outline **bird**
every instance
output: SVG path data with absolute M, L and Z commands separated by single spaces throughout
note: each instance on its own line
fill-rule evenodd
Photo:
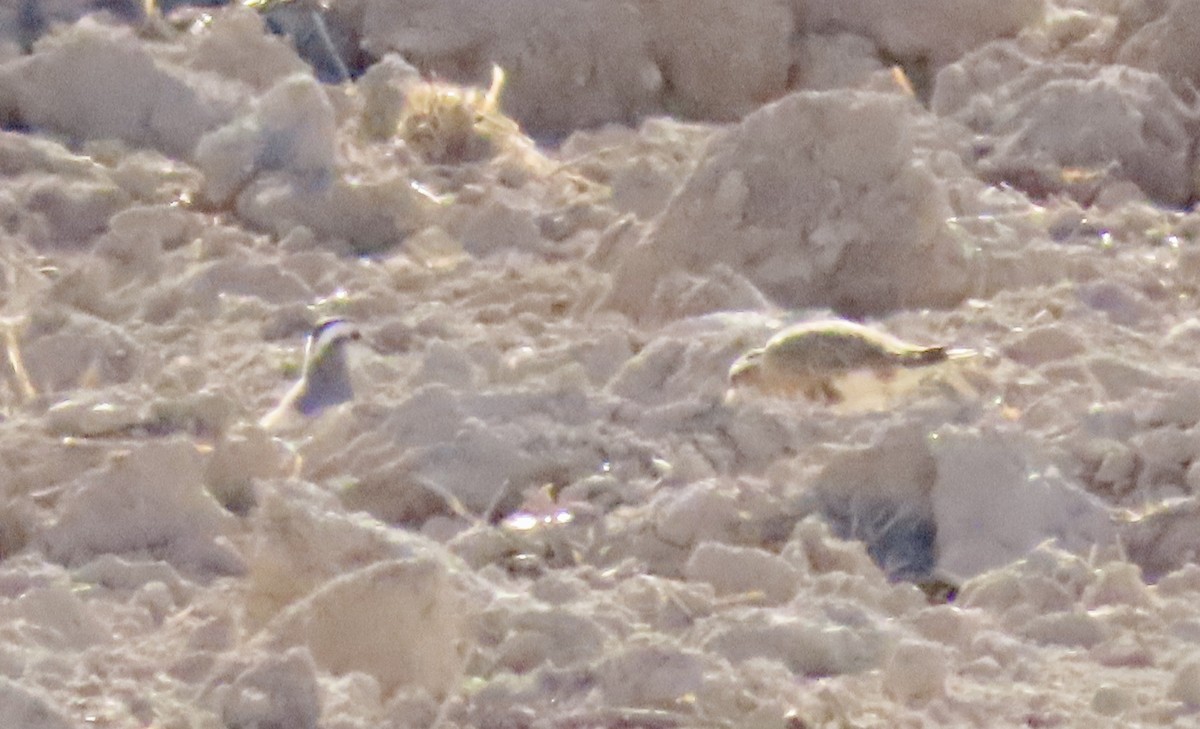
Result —
M 729 371 L 728 380 L 731 387 L 753 386 L 765 392 L 780 394 L 800 393 L 808 398 L 834 404 L 841 402 L 845 395 L 834 385 L 834 380 L 855 370 L 870 370 L 878 379 L 887 380 L 897 369 L 933 365 L 950 359 L 975 355 L 973 350 L 949 349 L 943 346 L 922 346 L 909 343 L 889 334 L 848 320 L 828 319 L 797 324 L 779 331 L 762 347 L 751 349 L 734 361 Z
M 319 321 L 307 338 L 301 376 L 272 410 L 259 421 L 260 426 L 269 431 L 281 430 L 304 422 L 330 407 L 353 399 L 354 394 L 347 361 L 346 344 L 361 338 L 360 332 L 345 319 L 332 318 Z

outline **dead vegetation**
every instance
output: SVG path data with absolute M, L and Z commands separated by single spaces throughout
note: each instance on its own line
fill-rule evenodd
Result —
M 518 124 L 500 110 L 500 98 L 505 82 L 505 72 L 498 66 L 493 66 L 490 86 L 487 90 L 435 81 L 419 82 L 408 89 L 397 129 L 400 138 L 427 163 L 453 165 L 491 160 L 501 156 L 513 157 L 532 166 L 546 165 L 547 161 L 538 151 L 533 141 L 522 132 Z

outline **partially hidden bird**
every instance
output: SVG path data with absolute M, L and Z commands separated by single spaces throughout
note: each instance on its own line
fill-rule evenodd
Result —
M 762 347 L 752 349 L 741 356 L 730 367 L 728 380 L 731 387 L 752 386 L 762 391 L 777 394 L 797 394 L 833 405 L 844 400 L 844 394 L 834 381 L 854 370 L 868 370 L 879 380 L 888 380 L 898 369 L 924 367 L 955 359 L 976 356 L 975 350 L 911 344 L 882 331 L 843 319 L 831 319 L 799 323 L 779 331 Z
M 307 338 L 301 376 L 272 410 L 258 422 L 263 428 L 273 431 L 298 426 L 330 407 L 351 400 L 354 395 L 348 367 L 346 344 L 361 338 L 359 330 L 343 319 L 331 318 L 318 322 Z

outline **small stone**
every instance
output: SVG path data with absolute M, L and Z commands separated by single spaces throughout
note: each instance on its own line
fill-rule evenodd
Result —
M 1168 691 L 1168 697 L 1174 700 L 1182 702 L 1190 706 L 1200 706 L 1200 660 L 1193 660 L 1181 665 Z
M 1091 703 L 1091 707 L 1096 713 L 1106 716 L 1115 716 L 1128 710 L 1134 704 L 1134 697 L 1131 691 L 1125 688 L 1108 685 L 1103 685 L 1096 690 Z
M 945 650 L 931 643 L 906 640 L 898 644 L 891 661 L 885 670 L 883 680 L 884 689 L 895 698 L 902 701 L 923 701 L 942 695 L 948 672 L 948 657 Z
M 783 603 L 795 596 L 799 582 L 799 571 L 783 558 L 760 549 L 732 546 L 710 541 L 697 545 L 684 568 L 684 576 L 691 581 L 703 581 L 713 585 L 718 595 L 761 593 L 771 603 Z

